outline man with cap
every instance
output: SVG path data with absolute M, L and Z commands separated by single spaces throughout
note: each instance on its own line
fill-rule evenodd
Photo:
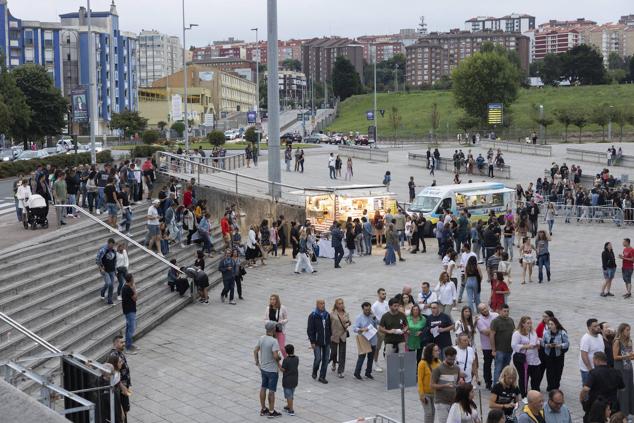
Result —
M 272 321 L 266 321 L 265 326 L 266 334 L 260 337 L 253 352 L 254 356 L 255 364 L 260 370 L 261 374 L 261 387 L 259 395 L 260 403 L 261 407 L 260 416 L 275 417 L 281 416 L 281 413 L 277 412 L 274 407 L 275 403 L 275 394 L 277 385 L 280 366 L 279 362 L 281 358 L 280 354 L 279 345 L 275 337 L 276 323 Z M 265 405 L 267 394 L 268 389 L 268 410 Z
M 158 208 L 160 204 L 160 200 L 154 199 L 151 205 L 148 210 L 146 220 L 147 218 L 147 224 L 149 239 L 148 244 L 148 248 L 152 248 L 153 245 L 155 245 L 157 253 L 159 256 L 163 257 L 160 246 L 160 235 L 159 224 L 160 226 Z

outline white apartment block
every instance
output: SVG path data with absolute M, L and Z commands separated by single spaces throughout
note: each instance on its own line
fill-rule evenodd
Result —
M 181 69 L 183 64 L 183 48 L 179 37 L 167 35 L 154 30 L 142 30 L 138 38 L 139 87 L 150 87 L 154 81 L 174 73 Z

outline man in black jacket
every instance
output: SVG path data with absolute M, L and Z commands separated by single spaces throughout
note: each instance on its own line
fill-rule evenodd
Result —
M 539 207 L 534 200 L 531 200 L 530 204 L 527 208 L 530 226 L 530 230 L 533 238 L 536 237 L 538 229 L 538 217 L 540 212 Z
M 331 328 L 330 316 L 325 307 L 325 300 L 319 298 L 316 302 L 316 308 L 311 313 L 308 318 L 307 329 L 307 334 L 314 353 L 314 358 L 312 374 L 313 379 L 317 379 L 317 373 L 319 370 L 319 382 L 327 385 L 326 375 L 328 362 L 330 354 Z
M 338 222 L 336 222 L 331 232 L 331 246 L 335 249 L 334 264 L 334 268 L 340 268 L 340 262 L 344 255 L 344 251 L 342 242 L 343 240 L 344 234 L 341 228 L 341 224 Z

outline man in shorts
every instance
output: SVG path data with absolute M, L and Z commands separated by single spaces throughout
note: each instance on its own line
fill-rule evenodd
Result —
M 631 298 L 631 284 L 632 274 L 634 270 L 634 248 L 631 247 L 631 243 L 629 238 L 625 238 L 623 241 L 623 253 L 618 256 L 623 261 L 622 268 L 622 275 L 624 282 L 626 286 L 626 293 L 622 296 L 625 298 Z
M 148 243 L 148 248 L 152 249 L 152 246 L 155 245 L 158 256 L 163 256 L 161 252 L 160 243 L 160 226 L 158 209 L 157 208 L 160 203 L 160 200 L 156 199 L 151 202 L 153 203 L 148 210 L 146 219 L 147 219 L 148 236 L 149 240 Z
M 261 408 L 260 416 L 275 417 L 282 415 L 274 409 L 275 401 L 275 392 L 277 387 L 280 356 L 279 344 L 275 336 L 276 323 L 268 320 L 265 324 L 266 335 L 260 337 L 254 351 L 254 355 L 255 365 L 260 368 L 262 381 L 259 396 Z M 267 409 L 265 405 L 267 394 L 268 389 L 268 400 L 269 408 Z

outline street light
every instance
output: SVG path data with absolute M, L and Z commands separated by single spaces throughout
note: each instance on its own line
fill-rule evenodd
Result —
M 90 97 L 89 112 L 90 142 L 91 144 L 91 164 L 95 165 L 96 163 L 95 130 L 97 102 L 97 94 L 94 74 L 96 65 L 94 57 L 95 51 L 92 36 L 92 24 L 90 0 L 87 0 L 87 18 L 88 42 L 89 46 L 88 49 L 89 87 L 89 99 Z
M 256 58 L 256 102 L 255 106 L 256 116 L 256 124 L 257 140 L 256 159 L 256 163 L 260 152 L 260 133 L 261 129 L 257 127 L 257 123 L 260 122 L 259 111 L 259 73 L 260 53 L 259 44 L 258 27 L 254 28 L 251 28 L 251 31 L 255 31 L 257 53 Z
M 186 31 L 190 30 L 194 27 L 198 26 L 198 24 L 189 24 L 189 26 L 186 26 L 185 21 L 185 0 L 182 0 L 183 41 L 183 62 L 184 84 L 184 123 L 185 129 L 184 133 L 185 149 L 187 155 L 189 151 L 189 131 L 188 118 L 187 101 L 188 97 L 187 90 L 188 83 L 187 78 L 186 47 Z
M 609 111 L 608 118 L 609 116 L 608 129 L 608 138 L 611 143 L 612 141 L 612 119 L 614 111 L 614 106 L 610 105 L 609 107 Z
M 540 128 L 540 138 L 544 144 L 545 142 L 544 136 L 545 138 L 543 121 L 544 117 L 544 106 L 540 104 L 539 107 Z

